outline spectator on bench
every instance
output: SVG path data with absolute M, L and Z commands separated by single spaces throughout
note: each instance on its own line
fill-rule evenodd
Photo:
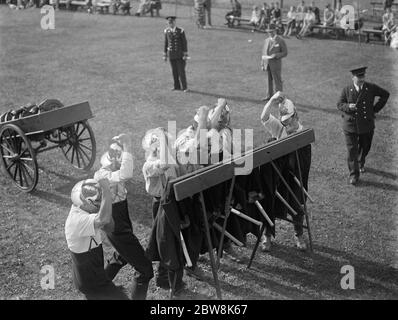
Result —
M 334 26 L 336 27 L 340 27 L 341 25 L 341 19 L 346 15 L 342 13 L 341 10 L 341 4 L 339 3 L 337 3 L 336 8 L 334 14 Z
M 150 11 L 151 1 L 152 0 L 141 0 L 141 1 L 138 8 L 136 14 L 135 12 L 135 16 L 143 16 Z
M 204 0 L 194 0 L 194 9 L 196 20 L 196 24 L 198 28 L 203 29 L 205 24 L 205 17 Z
M 306 36 L 310 33 L 311 29 L 311 28 L 315 23 L 316 19 L 315 14 L 312 10 L 314 10 L 310 7 L 309 7 L 305 16 L 302 29 L 301 30 L 296 36 L 299 39 Z
M 296 28 L 297 30 L 301 30 L 303 25 L 304 20 L 307 9 L 304 1 L 301 1 L 301 4 L 297 6 L 296 21 Z
M 277 2 L 273 4 L 273 9 L 271 12 L 271 24 L 273 24 L 278 28 L 276 29 L 280 30 L 283 28 L 282 23 L 282 15 L 280 7 L 278 2 Z
M 398 28 L 395 28 L 392 32 L 390 36 L 391 41 L 390 43 L 390 47 L 394 49 L 398 49 Z
M 395 0 L 384 0 L 383 3 L 383 8 L 385 11 L 388 7 L 389 8 L 391 9 L 392 5 L 394 1 Z
M 293 29 L 295 29 L 296 25 L 296 10 L 295 6 L 291 6 L 289 12 L 287 13 L 287 17 L 288 19 L 286 29 L 284 33 L 284 35 L 285 37 L 290 36 Z
M 159 12 L 162 7 L 161 2 L 161 0 L 152 0 L 150 3 L 150 9 L 149 9 L 151 17 L 155 16 L 154 15 L 154 9 L 156 12 L 156 16 L 159 17 L 160 15 L 160 13 Z
M 118 11 L 124 14 L 130 14 L 130 1 L 128 0 L 112 0 L 110 4 L 110 12 L 111 12 L 115 15 L 116 15 Z
M 320 16 L 320 12 L 319 8 L 315 6 L 315 2 L 313 1 L 312 0 L 311 5 L 312 11 L 314 12 L 316 21 L 315 20 L 315 24 L 319 24 L 321 23 Z
M 383 24 L 382 29 L 384 36 L 385 44 L 387 45 L 389 41 L 390 35 L 393 30 L 396 27 L 394 23 L 394 17 L 392 11 L 391 13 L 391 8 L 387 8 L 382 18 Z
M 333 26 L 334 24 L 334 14 L 332 10 L 330 8 L 330 4 L 327 4 L 325 9 L 324 12 L 324 18 L 323 25 L 326 26 Z
M 255 27 L 259 25 L 261 12 L 258 6 L 253 6 L 253 8 L 251 18 L 249 22 L 249 24 Z
M 261 12 L 261 16 L 259 25 L 259 29 L 263 29 L 264 30 L 268 29 L 269 23 L 270 25 L 271 15 L 271 9 L 268 5 L 268 4 L 264 2 L 263 5 Z
M 241 5 L 238 0 L 231 0 L 232 10 L 226 14 L 225 18 L 227 21 L 226 25 L 227 25 L 230 27 L 234 25 L 234 18 L 238 17 L 239 19 L 241 16 Z M 240 23 L 238 20 L 238 25 L 239 27 Z

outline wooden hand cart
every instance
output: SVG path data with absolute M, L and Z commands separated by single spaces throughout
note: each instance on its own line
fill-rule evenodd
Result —
M 38 181 L 38 173 L 37 154 L 56 148 L 60 148 L 65 157 L 74 167 L 84 170 L 88 170 L 94 165 L 96 154 L 96 144 L 94 134 L 87 120 L 93 117 L 88 101 L 81 103 L 56 109 L 38 114 L 6 122 L 0 123 L 0 153 L 1 161 L 5 171 L 19 189 L 25 192 L 30 192 L 34 190 Z

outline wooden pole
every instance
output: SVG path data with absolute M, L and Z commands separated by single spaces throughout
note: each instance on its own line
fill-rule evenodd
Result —
M 277 167 L 273 161 L 271 161 L 271 164 L 276 172 L 277 172 L 278 176 L 279 176 L 289 192 L 294 200 L 295 200 L 299 207 L 300 207 L 301 211 L 304 211 L 302 207 L 302 205 L 284 178 Z
M 234 186 L 235 184 L 235 176 L 232 177 L 230 188 L 225 204 L 225 216 L 223 225 L 221 235 L 220 241 L 217 254 L 217 261 L 216 266 L 217 270 L 218 270 L 223 249 L 224 236 L 226 228 L 228 218 L 229 218 L 231 208 L 231 204 L 230 206 Z
M 250 260 L 247 267 L 249 269 L 251 266 L 252 262 L 254 258 L 260 242 L 261 241 L 261 237 L 264 232 L 266 228 L 266 224 L 263 224 L 256 242 L 251 255 Z
M 208 222 L 207 217 L 206 209 L 203 194 L 203 192 L 200 192 L 200 199 L 204 221 L 206 236 L 208 248 L 208 251 L 211 265 L 213 277 L 214 279 L 217 297 L 221 300 L 222 299 L 220 285 L 218 279 L 217 273 L 214 256 L 213 255 L 213 248 L 210 235 L 210 230 Z
M 303 200 L 304 210 L 306 221 L 308 234 L 310 247 L 311 252 L 313 252 L 312 238 L 311 233 L 309 219 L 308 217 L 306 204 L 305 197 L 303 189 L 304 189 L 302 178 L 301 168 L 299 156 L 297 149 L 295 152 L 296 156 L 296 160 L 298 165 L 299 177 L 301 185 L 301 189 Z

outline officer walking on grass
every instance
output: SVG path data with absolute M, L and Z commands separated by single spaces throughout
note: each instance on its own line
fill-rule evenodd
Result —
M 188 53 L 187 42 L 185 32 L 182 28 L 177 27 L 175 22 L 176 18 L 175 16 L 169 16 L 165 18 L 168 20 L 168 27 L 164 31 L 165 36 L 164 49 L 164 55 L 163 57 L 166 62 L 168 58 L 171 65 L 174 82 L 174 86 L 172 90 L 183 90 L 184 92 L 188 92 L 185 70 L 186 61 L 188 57 Z
M 343 128 L 347 149 L 347 161 L 350 175 L 349 178 L 349 183 L 353 185 L 357 185 L 360 174 L 365 172 L 365 159 L 370 150 L 375 127 L 375 114 L 379 112 L 385 105 L 389 97 L 389 92 L 382 88 L 374 84 L 365 81 L 365 75 L 367 67 L 362 67 L 350 70 L 352 74 L 352 84 L 344 88 L 336 107 L 341 111 L 341 115 L 343 119 Z M 375 97 L 378 97 L 378 101 L 375 103 Z

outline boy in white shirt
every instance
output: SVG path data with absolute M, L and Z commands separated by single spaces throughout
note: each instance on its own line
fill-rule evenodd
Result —
M 108 278 L 104 269 L 104 260 L 100 230 L 112 225 L 111 206 L 111 195 L 108 181 L 104 178 L 97 181 L 93 179 L 87 179 L 76 184 L 72 190 L 71 194 L 72 206 L 65 224 L 65 233 L 67 244 L 71 254 L 72 260 L 72 267 L 73 281 L 76 288 L 83 293 L 88 300 L 123 299 L 128 299 L 122 290 L 114 285 L 112 281 Z
M 112 139 L 113 141 L 108 150 L 101 158 L 101 167 L 94 175 L 94 179 L 105 179 L 109 180 L 112 197 L 112 215 L 114 222 L 114 228 L 111 230 L 106 230 L 107 237 L 116 251 L 106 267 L 106 271 L 109 279 L 113 279 L 122 267 L 128 263 L 136 270 L 132 283 L 131 295 L 133 300 L 145 300 L 147 293 L 149 282 L 153 275 L 152 262 L 146 257 L 145 252 L 136 236 L 134 235 L 128 208 L 126 182 L 132 179 L 133 175 L 133 160 L 131 142 L 131 137 L 125 134 L 121 134 Z
M 261 121 L 267 131 L 270 135 L 272 140 L 279 140 L 304 129 L 299 120 L 298 114 L 292 101 L 288 99 L 282 92 L 278 91 L 265 105 L 261 115 Z M 304 216 L 302 210 L 293 199 L 289 203 L 298 214 L 293 216 L 296 244 L 297 248 L 302 251 L 306 250 L 306 244 L 303 235 L 303 220 Z M 287 161 L 286 166 L 282 169 L 282 173 L 298 199 L 301 201 L 301 190 L 292 180 L 293 178 L 289 171 L 296 174 L 297 170 L 297 165 L 294 153 L 287 155 Z M 302 171 L 304 187 L 307 189 L 308 176 L 311 159 L 311 144 L 299 150 L 301 171 Z M 263 251 L 270 251 L 271 247 L 271 229 L 267 227 L 265 234 L 262 238 L 262 242 L 261 247 Z M 277 118 L 271 114 L 271 110 L 272 106 L 279 106 L 280 117 Z M 290 198 L 290 193 L 286 195 Z M 281 185 L 281 188 L 285 186 Z

